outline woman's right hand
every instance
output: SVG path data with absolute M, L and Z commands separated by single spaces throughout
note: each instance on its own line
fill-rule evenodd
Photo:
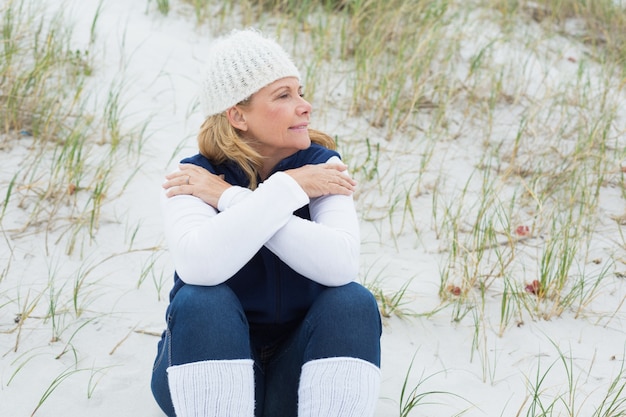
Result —
M 349 177 L 346 171 L 348 166 L 339 163 L 327 163 L 323 164 L 306 165 L 299 168 L 283 171 L 292 177 L 300 186 L 305 191 L 309 198 L 314 198 L 331 194 L 345 195 L 347 196 L 352 194 L 356 187 L 356 181 Z
M 218 202 L 223 192 L 231 186 L 220 176 L 211 173 L 205 169 L 192 164 L 179 164 L 179 170 L 166 176 L 166 181 L 162 184 L 163 188 L 167 190 L 167 196 L 172 197 L 178 195 L 192 195 L 201 199 L 207 204 L 211 205 L 212 207 L 217 208 Z

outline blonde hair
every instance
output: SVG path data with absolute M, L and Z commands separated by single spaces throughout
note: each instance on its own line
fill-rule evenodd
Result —
M 221 113 L 207 117 L 201 127 L 197 138 L 198 142 L 199 152 L 213 163 L 220 164 L 230 161 L 234 162 L 242 169 L 249 180 L 249 188 L 254 190 L 258 185 L 258 175 L 262 166 L 263 156 L 257 152 L 240 136 L 239 131 L 231 125 L 225 113 Z M 311 141 L 332 150 L 336 149 L 336 143 L 331 137 L 324 133 L 310 128 L 309 133 Z

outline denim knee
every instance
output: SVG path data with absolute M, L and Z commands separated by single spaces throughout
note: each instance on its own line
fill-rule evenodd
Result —
M 317 298 L 306 317 L 305 322 L 309 332 L 309 344 L 307 360 L 329 357 L 347 356 L 363 359 L 380 367 L 380 338 L 382 331 L 381 317 L 376 299 L 370 291 L 356 282 L 339 287 L 331 287 L 327 289 Z
M 224 284 L 216 286 L 203 286 L 185 285 L 177 293 L 172 301 L 168 312 L 167 323 L 171 339 L 172 364 L 180 364 L 203 360 L 244 359 L 250 357 L 249 329 L 247 320 L 240 302 L 232 290 L 227 286 Z
M 236 318 L 245 320 L 245 315 L 238 299 L 232 290 L 226 284 L 214 286 L 207 286 L 185 285 L 177 292 L 169 307 L 169 315 L 178 318 L 195 321 L 206 318 L 210 320 L 214 317 L 222 317 L 228 319 Z
M 380 335 L 382 331 L 382 327 L 380 319 L 380 314 L 377 302 L 373 294 L 365 287 L 355 282 L 352 282 L 344 286 L 327 288 L 319 297 L 315 304 L 319 303 L 324 312 L 335 320 L 343 320 L 352 323 L 356 320 L 374 324 L 378 329 Z

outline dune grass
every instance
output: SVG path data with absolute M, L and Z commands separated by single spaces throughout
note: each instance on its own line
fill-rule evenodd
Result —
M 101 113 L 91 105 L 93 99 L 88 82 L 93 70 L 93 58 L 90 52 L 91 43 L 84 49 L 76 49 L 70 44 L 71 32 L 62 11 L 51 13 L 35 3 L 22 0 L 9 2 L 2 6 L 2 44 L 0 60 L 0 125 L 2 129 L 1 146 L 17 155 L 10 164 L 15 173 L 10 182 L 6 184 L 0 221 L 9 208 L 22 211 L 23 223 L 8 230 L 14 236 L 43 231 L 64 230 L 67 252 L 72 253 L 83 232 L 92 238 L 97 230 L 102 206 L 110 195 L 124 190 L 111 190 L 112 173 L 121 156 L 134 151 L 140 141 L 135 132 L 120 133 L 122 103 L 121 92 L 124 86 L 118 83 L 112 85 Z M 92 19 L 92 42 L 98 22 L 98 13 Z

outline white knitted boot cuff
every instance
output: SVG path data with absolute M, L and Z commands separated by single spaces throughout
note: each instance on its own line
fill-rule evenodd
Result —
M 373 417 L 379 393 L 381 373 L 379 368 L 369 362 L 360 359 L 345 357 L 339 357 L 314 360 L 306 363 L 302 369 L 299 391 L 298 417 Z
M 253 361 L 249 359 L 235 360 L 205 361 L 172 366 L 167 369 L 170 393 L 177 417 L 254 417 L 254 376 Z

